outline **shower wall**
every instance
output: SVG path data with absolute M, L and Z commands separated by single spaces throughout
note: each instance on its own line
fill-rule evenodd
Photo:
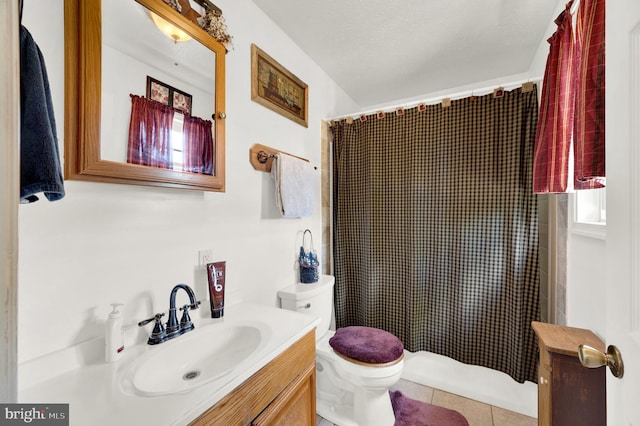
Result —
M 323 273 L 331 275 L 333 273 L 332 262 L 332 230 L 331 226 L 332 220 L 332 213 L 331 204 L 332 197 L 331 180 L 331 150 L 329 124 L 325 121 L 321 121 L 321 195 L 322 225 L 321 260 L 322 262 L 321 269 Z
M 540 309 L 541 321 L 563 325 L 566 325 L 567 250 L 568 214 L 568 194 L 545 194 L 538 196 L 539 235 L 540 243 L 539 255 L 540 273 Z

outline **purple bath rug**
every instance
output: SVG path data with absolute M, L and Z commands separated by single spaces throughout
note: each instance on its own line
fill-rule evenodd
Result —
M 469 424 L 463 415 L 456 411 L 411 399 L 402 394 L 400 391 L 390 391 L 390 395 L 395 418 L 395 426 L 469 426 Z

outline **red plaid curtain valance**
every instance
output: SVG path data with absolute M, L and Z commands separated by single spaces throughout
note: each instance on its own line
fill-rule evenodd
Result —
M 571 11 L 573 0 L 566 4 L 565 8 L 555 21 L 558 27 L 557 31 L 549 38 L 550 48 L 545 70 L 534 158 L 534 193 L 557 193 L 566 192 L 568 188 L 569 162 L 571 147 L 573 143 L 574 172 L 573 185 L 576 189 L 584 189 L 604 187 L 605 175 L 604 89 L 605 62 L 604 25 L 605 5 L 604 0 L 581 0 L 576 21 L 576 31 L 574 35 Z
M 173 107 L 135 95 L 131 95 L 132 103 L 131 116 L 128 141 L 127 162 L 147 166 L 174 169 L 174 148 L 182 158 L 182 171 L 193 173 L 214 175 L 213 151 L 213 122 L 185 114 L 182 132 L 182 142 L 172 143 L 171 136 L 175 111 Z M 181 163 L 176 162 L 176 167 Z
M 172 158 L 171 133 L 174 111 L 172 107 L 135 95 L 131 95 L 132 105 L 128 141 L 127 163 L 171 169 L 173 165 Z
M 548 39 L 550 49 L 546 65 L 541 98 L 541 102 L 534 155 L 534 193 L 566 192 L 570 149 L 572 137 L 574 113 L 575 85 L 574 72 L 575 61 L 573 35 L 572 17 L 570 13 L 570 1 L 555 21 L 558 27 L 557 31 Z
M 576 49 L 579 60 L 579 71 L 577 75 L 575 127 L 574 138 L 574 185 L 576 189 L 587 189 L 604 187 L 605 167 L 605 14 L 605 0 L 585 1 L 579 8 L 576 23 Z

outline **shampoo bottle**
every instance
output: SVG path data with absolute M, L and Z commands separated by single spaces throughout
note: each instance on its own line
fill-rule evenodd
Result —
M 120 311 L 117 308 L 123 304 L 111 304 L 112 308 L 112 312 L 110 312 L 106 322 L 105 335 L 105 358 L 106 362 L 115 362 L 121 357 L 124 349 L 124 340 L 122 326 L 122 319 Z

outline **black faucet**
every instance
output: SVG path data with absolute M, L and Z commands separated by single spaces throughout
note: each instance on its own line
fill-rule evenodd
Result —
M 164 314 L 157 314 L 153 317 L 138 323 L 139 326 L 143 326 L 155 320 L 155 326 L 148 340 L 148 345 L 155 345 L 178 336 L 194 329 L 195 327 L 191 320 L 188 311 L 190 309 L 197 309 L 201 302 L 196 300 L 194 291 L 187 284 L 177 284 L 172 290 L 170 296 L 169 318 L 166 324 L 166 328 L 162 325 L 161 318 Z M 180 322 L 178 324 L 175 302 L 176 295 L 179 289 L 185 290 L 189 297 L 190 304 L 185 305 L 180 308 L 183 312 Z
M 170 301 L 169 316 L 166 327 L 167 338 L 170 339 L 194 329 L 194 326 L 188 313 L 188 309 L 197 309 L 200 302 L 196 300 L 194 291 L 187 284 L 177 284 L 172 290 L 170 296 Z M 183 313 L 180 323 L 178 323 L 175 302 L 176 295 L 179 289 L 182 289 L 186 291 L 189 297 L 190 304 L 184 305 L 181 309 Z

